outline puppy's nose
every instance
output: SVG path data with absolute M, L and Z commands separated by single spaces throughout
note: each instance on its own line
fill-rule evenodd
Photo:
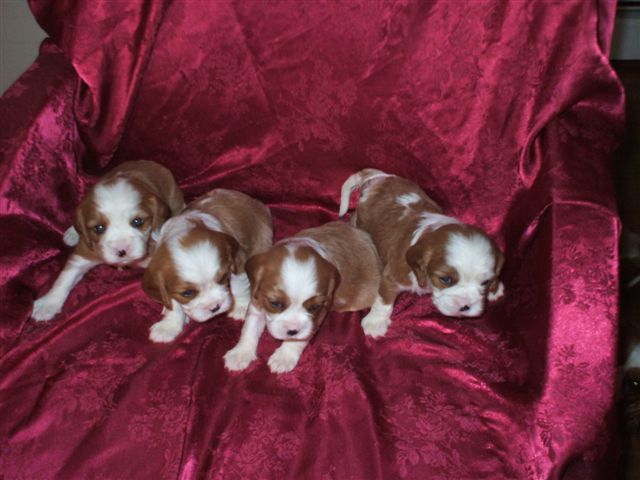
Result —
M 298 332 L 298 330 L 293 329 L 291 330 L 287 330 L 287 335 L 292 337 L 296 335 Z
M 117 254 L 119 258 L 125 257 L 127 253 L 126 250 L 118 250 Z
M 460 312 L 464 312 L 469 310 L 471 308 L 467 305 L 464 306 L 459 309 Z
M 219 305 L 215 306 L 216 307 L 210 309 L 211 314 L 212 313 L 216 313 L 220 308 L 220 305 Z

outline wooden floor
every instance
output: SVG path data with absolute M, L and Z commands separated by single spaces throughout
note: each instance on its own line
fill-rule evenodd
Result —
M 627 122 L 624 142 L 619 149 L 616 156 L 616 184 L 619 210 L 624 231 L 640 234 L 640 61 L 614 61 L 613 64 L 625 88 Z M 621 380 L 620 397 L 621 444 L 623 453 L 622 460 L 623 478 L 636 480 L 640 478 L 640 369 L 628 372 Z M 631 288 L 625 287 L 629 280 L 640 274 L 640 256 L 633 259 L 621 259 L 620 350 L 620 362 L 624 362 L 630 346 L 635 342 L 640 342 L 640 283 Z

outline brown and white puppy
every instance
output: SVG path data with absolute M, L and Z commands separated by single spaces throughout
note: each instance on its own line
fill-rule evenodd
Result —
M 251 302 L 238 344 L 224 355 L 226 368 L 235 371 L 244 370 L 256 357 L 257 344 L 265 326 L 273 337 L 284 342 L 269 358 L 268 364 L 272 372 L 278 373 L 290 371 L 295 367 L 304 349 L 319 327 L 329 311 L 346 312 L 369 308 L 375 300 L 380 279 L 381 263 L 371 239 L 367 233 L 342 222 L 332 222 L 320 227 L 304 230 L 292 237 L 282 240 L 267 252 L 250 258 L 246 267 L 251 284 Z
M 172 218 L 164 224 L 159 236 L 157 246 L 143 278 L 143 288 L 148 295 L 164 305 L 162 320 L 151 326 L 150 339 L 156 342 L 171 342 L 182 330 L 189 318 L 199 322 L 204 322 L 215 316 L 228 312 L 232 318 L 243 320 L 250 300 L 249 281 L 245 272 L 245 262 L 251 256 L 266 251 L 272 244 L 272 225 L 270 212 L 264 204 L 240 192 L 222 189 L 216 189 L 190 203 L 181 215 Z
M 83 199 L 77 209 L 74 225 L 65 231 L 63 239 L 68 246 L 75 246 L 75 250 L 49 292 L 35 301 L 31 316 L 38 321 L 49 320 L 59 313 L 71 290 L 90 269 L 100 264 L 106 264 L 119 267 L 132 265 L 145 266 L 153 232 L 158 230 L 171 215 L 179 213 L 184 207 L 183 195 L 170 171 L 155 162 L 140 160 L 126 162 L 120 165 L 100 179 Z
M 409 291 L 420 294 L 431 293 L 435 305 L 443 315 L 458 317 L 474 317 L 483 314 L 486 299 L 494 301 L 503 295 L 504 287 L 498 278 L 505 259 L 495 242 L 480 229 L 464 224 L 453 218 L 442 214 L 442 210 L 416 185 L 408 180 L 373 169 L 365 169 L 349 177 L 342 187 L 339 215 L 343 216 L 348 211 L 350 194 L 359 187 L 361 193 L 353 223 L 370 234 L 382 260 L 384 267 L 379 293 L 371 310 L 362 323 L 365 332 L 374 337 L 384 335 L 390 323 L 393 305 L 399 293 Z

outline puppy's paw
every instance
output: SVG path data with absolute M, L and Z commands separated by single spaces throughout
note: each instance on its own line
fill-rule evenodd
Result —
M 153 342 L 158 343 L 165 343 L 172 342 L 179 335 L 182 330 L 182 328 L 174 322 L 161 321 L 152 325 L 150 329 L 150 333 L 149 337 Z
M 385 335 L 391 322 L 391 320 L 388 315 L 377 312 L 371 311 L 362 319 L 361 325 L 365 334 L 374 338 L 380 337 Z
M 293 370 L 299 361 L 300 354 L 284 348 L 281 346 L 271 355 L 268 361 L 268 365 L 272 373 L 285 373 Z
M 235 320 L 244 321 L 247 313 L 248 308 L 248 304 L 244 304 L 235 302 L 234 308 L 228 314 L 228 316 Z
M 71 246 L 76 246 L 79 242 L 79 235 L 74 226 L 71 226 L 64 232 L 63 237 L 63 241 L 66 245 Z
M 46 295 L 34 301 L 33 309 L 31 315 L 32 318 L 37 321 L 46 321 L 50 320 L 61 311 L 63 304 L 60 299 L 53 295 Z
M 495 293 L 489 292 L 487 298 L 490 302 L 492 302 L 496 301 L 502 297 L 504 296 L 504 286 L 502 282 L 500 281 L 497 288 Z
M 247 349 L 237 346 L 230 350 L 224 355 L 225 365 L 226 368 L 231 371 L 241 371 L 247 368 L 251 362 L 257 358 L 255 353 Z

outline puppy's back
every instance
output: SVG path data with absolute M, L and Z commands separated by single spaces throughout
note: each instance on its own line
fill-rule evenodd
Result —
M 273 239 L 273 233 L 271 215 L 269 209 L 261 202 L 241 192 L 224 189 L 215 189 L 193 201 L 188 208 L 204 211 L 217 219 L 223 227 L 226 232 L 234 237 L 249 257 L 264 252 L 271 247 Z
M 334 297 L 334 311 L 355 311 L 370 307 L 375 299 L 381 279 L 382 264 L 370 236 L 364 231 L 342 222 L 331 222 L 324 225 L 300 231 L 294 237 L 298 238 L 309 239 L 317 243 L 320 249 L 325 253 L 327 258 L 338 270 L 342 279 Z

